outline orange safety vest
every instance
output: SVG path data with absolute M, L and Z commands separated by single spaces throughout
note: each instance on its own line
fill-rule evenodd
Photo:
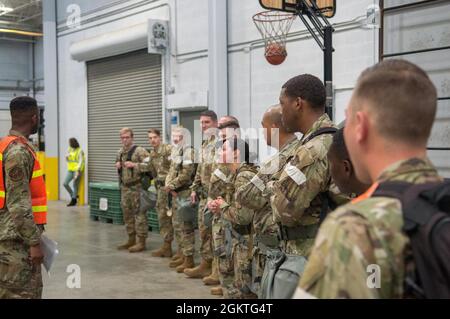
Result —
M 0 169 L 0 193 L 0 209 L 4 208 L 6 203 L 5 182 L 3 174 L 3 153 L 12 142 L 17 141 L 27 146 L 34 158 L 34 164 L 32 177 L 29 184 L 30 188 L 32 204 L 32 208 L 35 224 L 39 225 L 43 225 L 47 223 L 47 195 L 43 171 L 42 171 L 34 150 L 28 145 L 26 140 L 22 137 L 14 136 L 7 136 L 0 141 Z

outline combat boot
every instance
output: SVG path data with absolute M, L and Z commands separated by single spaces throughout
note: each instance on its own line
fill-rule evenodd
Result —
M 221 286 L 216 286 L 218 287 L 212 287 L 210 291 L 211 295 L 223 296 L 223 290 Z
M 218 269 L 217 265 L 213 261 L 212 267 L 212 271 L 211 275 L 208 276 L 203 278 L 203 283 L 208 286 L 211 285 L 211 286 L 215 285 L 219 285 L 220 283 Z
M 188 268 L 184 269 L 184 274 L 191 278 L 196 278 L 200 279 L 205 277 L 211 275 L 211 261 L 207 261 L 203 258 L 200 264 L 200 265 L 194 268 Z
M 186 256 L 185 255 L 183 264 L 182 264 L 176 268 L 177 273 L 183 273 L 186 268 L 195 268 L 194 259 L 192 255 L 190 256 Z
M 173 261 L 179 259 L 183 257 L 181 249 L 179 248 L 176 253 L 177 254 L 173 255 L 171 260 Z
M 135 253 L 144 251 L 146 248 L 146 238 L 144 237 L 138 237 L 138 240 L 136 244 L 128 249 L 129 252 L 131 253 Z
M 127 242 L 117 247 L 118 250 L 126 250 L 131 247 L 135 245 L 136 243 L 136 238 L 134 234 L 132 235 L 128 235 L 129 237 Z
M 172 253 L 171 242 L 164 242 L 161 248 L 153 252 L 152 251 L 152 256 L 155 257 L 162 257 L 160 258 L 168 257 L 172 257 Z
M 173 260 L 169 263 L 169 267 L 171 268 L 175 268 L 183 264 L 184 262 L 184 256 L 182 256 L 178 259 Z

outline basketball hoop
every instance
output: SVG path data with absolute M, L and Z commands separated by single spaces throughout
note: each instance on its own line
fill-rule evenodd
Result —
M 265 57 L 268 62 L 273 65 L 278 65 L 284 62 L 287 56 L 286 43 L 287 37 L 293 22 L 297 16 L 293 13 L 270 11 L 264 11 L 253 16 L 253 21 L 264 39 L 265 45 Z

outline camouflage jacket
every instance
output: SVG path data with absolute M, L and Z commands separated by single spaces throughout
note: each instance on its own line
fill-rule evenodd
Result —
M 212 172 L 208 192 L 208 201 L 213 200 L 220 196 L 225 197 L 226 190 L 229 183 L 230 185 L 233 177 L 230 170 L 226 164 L 219 163 L 215 163 L 212 168 Z
M 266 238 L 265 242 L 277 240 L 278 236 L 278 226 L 274 220 L 270 203 L 271 185 L 270 181 L 276 181 L 279 177 L 286 164 L 287 159 L 293 154 L 295 150 L 300 144 L 299 138 L 295 137 L 286 144 L 276 155 L 272 157 L 264 164 L 256 175 L 252 178 L 250 182 L 236 190 L 236 199 L 239 204 L 248 208 L 253 209 L 255 213 L 253 223 L 256 241 L 264 235 Z M 266 237 L 274 237 L 271 239 Z
M 206 198 L 209 189 L 211 176 L 213 167 L 215 162 L 215 148 L 217 140 L 216 136 L 212 136 L 207 140 L 203 141 L 200 154 L 199 163 L 195 177 L 191 188 L 195 193 L 202 198 Z
M 179 192 L 189 190 L 189 188 L 192 184 L 196 171 L 195 156 L 195 152 L 194 148 L 190 147 L 182 146 L 175 146 L 172 150 L 171 160 L 171 165 L 168 173 L 166 178 L 165 185 L 174 191 Z
M 409 250 L 409 238 L 402 232 L 403 220 L 400 200 L 383 197 L 370 197 L 379 183 L 387 181 L 404 181 L 418 184 L 426 182 L 435 182 L 442 181 L 436 170 L 428 159 L 413 158 L 408 160 L 398 162 L 387 168 L 380 176 L 376 184 L 362 196 L 350 203 L 339 208 L 328 216 L 322 225 L 317 237 L 306 268 L 297 291 L 297 297 L 313 296 L 320 298 L 381 298 L 386 299 L 402 297 L 405 268 L 413 266 L 409 264 L 405 266 L 405 252 Z M 370 277 L 377 270 L 380 279 L 378 287 L 371 286 L 367 283 L 373 283 Z
M 121 173 L 121 181 L 122 185 L 137 185 L 141 184 L 141 174 L 147 171 L 143 166 L 139 165 L 135 168 L 125 168 L 124 164 L 127 160 L 128 154 L 131 149 L 126 150 L 122 147 L 117 154 L 116 158 L 116 162 L 121 162 L 122 166 Z M 139 164 L 143 163 L 148 164 L 150 157 L 149 153 L 142 147 L 138 146 L 135 150 L 131 158 L 131 162 Z
M 29 184 L 32 176 L 34 163 L 34 158 L 29 149 L 24 145 L 17 142 L 13 142 L 8 147 L 3 154 L 3 168 L 6 198 L 5 207 L 0 210 L 0 242 L 9 241 L 23 242 L 30 247 L 40 243 L 41 230 L 35 224 L 32 210 L 31 195 Z M 10 135 L 24 137 L 19 132 L 11 130 Z M 28 146 L 34 149 L 32 145 L 28 142 Z
M 164 185 L 165 181 L 170 169 L 171 164 L 171 160 L 172 146 L 169 144 L 161 144 L 158 148 L 151 150 L 150 155 L 150 162 L 153 169 L 152 173 L 154 178 L 157 183 Z
M 325 114 L 314 123 L 312 127 L 303 137 L 301 141 L 301 145 L 295 149 L 295 154 L 291 157 L 281 173 L 279 179 L 273 183 L 272 189 L 271 202 L 275 220 L 284 226 L 291 227 L 301 227 L 308 228 L 311 234 L 306 238 L 287 241 L 285 250 L 290 253 L 307 256 L 319 224 L 322 205 L 321 193 L 328 193 L 331 185 L 331 178 L 327 156 L 328 151 L 332 141 L 332 135 L 328 134 L 320 135 L 305 143 L 309 136 L 321 128 L 330 127 L 334 127 L 328 116 Z
M 231 182 L 226 189 L 226 191 L 223 197 L 226 202 L 221 206 L 222 210 L 222 215 L 225 220 L 230 222 L 235 225 L 251 225 L 253 220 L 254 211 L 242 205 L 236 201 L 236 190 L 250 182 L 257 172 L 257 168 L 253 165 L 246 164 L 242 164 L 236 172 L 236 173 L 232 175 Z

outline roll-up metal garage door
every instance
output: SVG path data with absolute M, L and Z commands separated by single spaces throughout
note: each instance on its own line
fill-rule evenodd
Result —
M 161 56 L 148 54 L 146 50 L 141 50 L 135 52 L 88 62 L 87 66 L 88 88 L 88 154 L 89 182 L 118 181 L 117 173 L 114 167 L 114 163 L 117 152 L 121 146 L 119 135 L 119 130 L 124 127 L 132 128 L 135 135 L 135 144 L 148 147 L 147 132 L 149 128 L 162 128 L 162 89 Z

